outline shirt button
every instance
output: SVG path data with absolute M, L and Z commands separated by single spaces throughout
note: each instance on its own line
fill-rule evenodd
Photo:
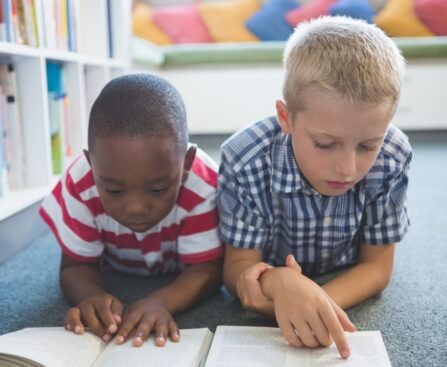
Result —
M 323 223 L 325 225 L 330 225 L 332 222 L 332 217 L 328 216 L 324 218 Z

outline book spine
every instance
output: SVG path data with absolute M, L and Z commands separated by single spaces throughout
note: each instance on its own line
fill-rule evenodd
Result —
M 0 41 L 6 41 L 6 27 L 4 13 L 4 0 L 1 0 L 0 3 Z
M 14 32 L 13 33 L 12 14 L 12 7 L 11 0 L 3 0 L 3 12 L 5 21 L 5 25 L 6 41 L 9 42 L 13 42 Z

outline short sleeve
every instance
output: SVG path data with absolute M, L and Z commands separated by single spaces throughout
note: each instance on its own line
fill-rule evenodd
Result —
M 194 208 L 186 218 L 182 221 L 178 239 L 178 248 L 179 260 L 185 264 L 191 264 L 211 261 L 223 256 L 224 252 L 224 248 L 218 236 L 218 215 L 214 197 L 213 199 L 204 202 Z
M 180 262 L 187 264 L 206 262 L 222 257 L 224 253 L 224 247 L 218 235 L 218 215 L 216 202 L 217 180 L 217 165 L 207 156 L 202 151 L 198 151 L 198 156 L 195 160 L 192 169 L 184 186 L 179 195 L 179 201 L 184 203 L 188 202 L 191 205 L 180 205 L 184 208 L 187 208 L 187 214 L 181 219 L 179 232 L 177 240 L 178 245 L 177 249 Z
M 82 198 L 79 189 L 79 182 L 74 182 L 73 177 L 68 170 L 56 185 L 48 197 L 45 198 L 39 210 L 39 214 L 47 224 L 57 240 L 63 251 L 66 255 L 80 262 L 93 262 L 98 260 L 101 256 L 104 250 L 104 245 L 100 239 L 100 233 L 95 223 L 95 218 L 92 212 L 86 203 Z
M 411 151 L 405 162 L 390 175 L 385 181 L 383 188 L 371 202 L 366 206 L 365 211 L 366 215 L 363 228 L 361 229 L 360 236 L 362 243 L 374 245 L 375 244 L 387 244 L 401 241 L 409 228 L 410 224 L 407 207 L 407 191 L 409 178 L 408 175 L 412 156 Z
M 261 197 L 255 198 L 253 191 L 249 188 L 255 188 L 257 180 L 255 170 L 245 169 L 241 169 L 236 172 L 232 163 L 237 157 L 232 156 L 229 151 L 223 149 L 222 154 L 219 172 L 218 191 L 219 227 L 220 236 L 223 242 L 239 248 L 254 249 L 259 249 L 266 246 L 269 236 L 269 231 L 260 208 Z

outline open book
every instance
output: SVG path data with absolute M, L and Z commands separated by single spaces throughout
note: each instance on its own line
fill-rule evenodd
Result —
M 290 347 L 286 342 L 278 328 L 260 327 L 218 326 L 214 335 L 206 328 L 181 330 L 181 341 L 177 343 L 168 341 L 164 347 L 156 347 L 153 340 L 148 341 L 141 347 L 134 347 L 129 340 L 123 345 L 116 345 L 113 341 L 106 343 L 94 335 L 87 332 L 82 337 L 58 327 L 25 329 L 0 336 L 0 365 L 6 367 L 14 366 L 77 367 L 134 367 L 152 366 L 161 367 L 167 366 L 186 367 L 229 367 L 270 366 L 279 367 L 298 366 L 308 367 L 327 366 L 392 367 L 379 331 L 360 331 L 350 334 L 346 334 L 351 347 L 351 357 L 347 360 L 342 360 L 334 344 L 327 348 L 307 349 Z

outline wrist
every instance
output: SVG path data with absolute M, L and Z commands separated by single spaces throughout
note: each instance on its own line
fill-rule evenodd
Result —
M 274 300 L 277 293 L 283 293 L 283 289 L 288 285 L 293 278 L 296 278 L 302 274 L 295 270 L 287 267 L 276 267 L 266 271 L 261 278 L 261 285 L 263 293 L 269 298 Z

